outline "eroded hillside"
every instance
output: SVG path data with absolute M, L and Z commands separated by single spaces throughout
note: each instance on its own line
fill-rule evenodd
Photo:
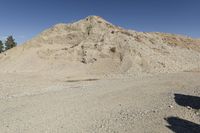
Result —
M 60 24 L 56 25 L 51 28 L 46 30 L 31 40 L 22 45 L 12 49 L 0 55 L 0 67 L 2 72 L 56 72 L 76 74 L 98 74 L 123 73 L 132 74 L 169 72 L 192 71 L 199 71 L 200 65 L 200 41 L 191 38 L 178 35 L 159 33 L 150 33 L 138 32 L 130 30 L 126 30 L 120 27 L 116 26 L 97 16 L 91 16 L 77 22 L 69 24 Z

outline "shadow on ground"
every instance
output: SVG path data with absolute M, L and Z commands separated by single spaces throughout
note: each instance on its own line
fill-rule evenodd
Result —
M 164 119 L 168 122 L 169 126 L 166 126 L 174 132 L 177 133 L 200 133 L 200 125 L 177 117 L 169 117 Z M 200 97 L 187 95 L 181 94 L 174 94 L 174 98 L 176 103 L 181 106 L 185 107 L 189 107 L 188 106 L 193 109 L 197 109 L 196 110 L 200 109 Z
M 176 133 L 200 133 L 200 125 L 197 124 L 183 119 L 176 117 L 169 117 L 165 119 L 168 123 L 170 125 L 168 126 L 167 127 Z
M 89 81 L 96 81 L 100 79 L 76 79 L 74 80 L 66 80 L 66 82 L 76 82 Z
M 200 97 L 187 95 L 181 94 L 173 94 L 176 96 L 174 98 L 176 103 L 181 106 L 187 107 L 188 106 L 194 109 L 200 109 Z M 198 132 L 200 133 L 200 131 Z

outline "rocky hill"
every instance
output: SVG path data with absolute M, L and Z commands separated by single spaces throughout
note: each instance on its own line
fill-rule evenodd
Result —
M 78 74 L 131 74 L 152 73 L 150 74 L 159 73 L 167 73 L 185 71 L 200 71 L 200 40 L 178 35 L 162 33 L 154 33 L 138 32 L 131 30 L 126 30 L 120 27 L 116 26 L 97 16 L 90 16 L 75 23 L 67 24 L 60 24 L 56 25 L 51 28 L 46 30 L 31 40 L 22 45 L 5 52 L 0 55 L 0 72 L 36 72 L 53 73 Z

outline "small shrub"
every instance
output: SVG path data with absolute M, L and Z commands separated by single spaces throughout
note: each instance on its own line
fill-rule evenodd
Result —
M 87 33 L 89 36 L 92 29 L 92 25 L 89 25 L 87 28 Z
M 84 49 L 84 47 L 85 46 L 81 45 L 81 49 Z
M 152 38 L 150 38 L 149 41 L 153 44 L 155 44 L 155 40 Z
M 94 44 L 94 47 L 97 48 L 98 44 Z
M 62 50 L 68 50 L 68 48 L 62 48 Z
M 111 49 L 110 47 L 110 51 L 113 53 L 117 52 L 116 51 L 116 47 L 112 47 Z
M 0 52 L 1 54 L 4 50 L 4 45 L 2 41 L 0 39 Z
M 102 21 L 97 21 L 98 23 L 102 23 Z
M 82 58 L 81 62 L 85 64 L 87 64 L 87 62 L 85 58 Z
M 130 32 L 126 31 L 121 31 L 119 32 L 128 36 L 133 36 Z
M 142 40 L 140 36 L 138 35 L 134 37 L 137 42 L 142 42 Z
M 100 42 L 104 42 L 104 38 L 103 37 L 100 41 Z

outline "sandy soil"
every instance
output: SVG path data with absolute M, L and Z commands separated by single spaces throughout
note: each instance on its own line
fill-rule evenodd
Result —
M 169 133 L 173 132 L 178 133 L 200 133 L 200 40 L 178 35 L 162 33 L 149 33 L 123 29 L 110 23 L 98 16 L 91 16 L 76 22 L 69 24 L 58 24 L 44 31 L 24 44 L 0 54 L 0 133 Z
M 56 78 L 60 75 L 40 75 L 28 73 L 10 74 L 0 74 L 0 132 L 3 133 L 84 133 L 169 133 L 173 132 L 180 133 L 198 133 L 200 129 L 200 73 L 194 73 L 184 72 L 186 73 L 162 74 L 152 76 L 130 77 L 126 76 L 122 77 L 117 76 L 111 78 L 95 77 L 88 77 L 76 78 L 68 77 Z
M 140 75 L 144 73 L 158 74 L 159 73 L 170 73 L 186 71 L 200 71 L 200 41 L 192 38 L 178 35 L 162 33 L 155 33 L 139 32 L 131 30 L 127 30 L 112 24 L 100 17 L 96 16 L 91 16 L 70 24 L 58 24 L 44 31 L 24 44 L 0 54 L 0 72 L 5 73 L 3 72 L 11 73 L 15 72 L 22 73 L 20 72 L 51 73 L 64 73 L 67 75 L 75 75 L 86 74 L 84 75 L 93 74 L 98 74 L 96 75 L 105 74 L 109 75 L 112 74 L 119 74 Z

